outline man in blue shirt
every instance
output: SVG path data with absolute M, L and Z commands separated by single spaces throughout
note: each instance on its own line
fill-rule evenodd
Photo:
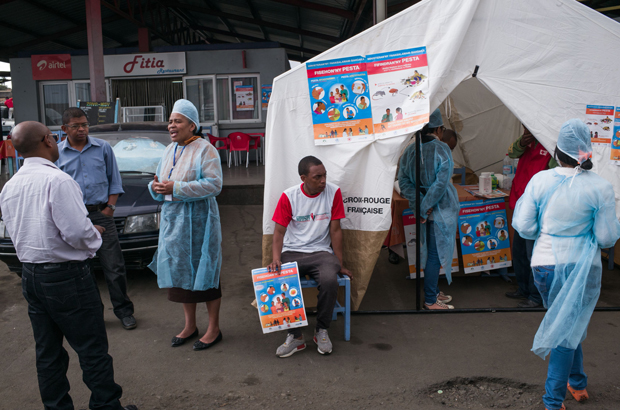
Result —
M 103 268 L 115 314 L 120 320 L 125 329 L 134 329 L 137 325 L 134 316 L 134 306 L 127 294 L 127 285 L 125 265 L 113 216 L 119 194 L 123 194 L 122 181 L 112 148 L 108 142 L 88 136 L 89 125 L 85 112 L 78 108 L 72 107 L 64 111 L 62 129 L 67 135 L 67 139 L 59 144 L 59 159 L 56 164 L 63 171 L 71 176 L 81 187 L 84 203 L 89 213 L 88 218 L 96 225 L 104 227 L 105 231 L 102 235 L 103 243 L 97 254 Z

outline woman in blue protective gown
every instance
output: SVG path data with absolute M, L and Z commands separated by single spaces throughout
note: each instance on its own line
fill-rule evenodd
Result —
M 220 281 L 221 255 L 221 229 L 219 212 L 215 197 L 220 193 L 222 186 L 222 172 L 219 154 L 215 148 L 201 136 L 198 113 L 194 105 L 189 100 L 178 100 L 175 104 L 169 119 L 168 130 L 173 141 L 166 149 L 158 166 L 154 181 L 149 184 L 149 189 L 154 199 L 163 202 L 160 219 L 159 247 L 149 267 L 157 274 L 159 288 L 168 288 L 168 300 L 183 303 L 185 322 L 184 329 L 172 339 L 172 346 L 177 347 L 199 334 L 196 321 L 196 303 L 206 302 L 209 318 L 208 330 L 194 345 L 194 350 L 202 350 L 210 347 L 222 340 L 222 334 L 219 327 L 219 314 L 221 299 Z
M 424 289 L 425 299 L 424 308 L 430 310 L 454 309 L 452 305 L 447 304 L 452 300 L 451 296 L 445 295 L 438 288 L 439 273 L 441 266 L 445 268 L 447 280 L 451 284 L 451 269 L 455 244 L 459 209 L 458 193 L 452 183 L 454 164 L 450 148 L 447 144 L 441 141 L 444 129 L 440 110 L 436 109 L 431 115 L 428 124 L 415 136 L 421 138 L 421 185 L 420 189 L 421 201 L 422 228 L 421 253 L 421 266 L 424 270 Z M 411 144 L 401 156 L 398 178 L 401 195 L 409 201 L 411 209 L 415 211 L 416 184 L 415 165 L 416 152 L 415 144 Z
M 567 388 L 578 402 L 589 398 L 586 390 L 587 378 L 583 368 L 583 356 L 581 342 L 586 338 L 586 330 L 600 293 L 602 269 L 600 249 L 613 246 L 620 236 L 620 224 L 616 216 L 614 190 L 610 183 L 590 170 L 592 153 L 589 129 L 581 120 L 573 119 L 566 122 L 561 128 L 555 153 L 561 167 L 541 172 L 535 175 L 528 184 L 524 194 L 518 201 L 513 217 L 513 226 L 524 239 L 536 240 L 531 261 L 535 282 L 541 294 L 547 312 L 535 336 L 532 351 L 543 359 L 550 354 L 543 401 L 547 410 L 565 409 L 563 402 Z

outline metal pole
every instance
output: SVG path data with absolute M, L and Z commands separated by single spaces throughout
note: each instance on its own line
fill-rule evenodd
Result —
M 421 151 L 421 131 L 415 134 L 415 144 L 416 148 L 415 159 L 415 174 L 416 180 L 415 205 L 416 227 L 416 302 L 416 310 L 420 312 L 420 281 L 421 259 L 421 250 L 420 246 L 421 236 L 421 220 L 420 209 L 421 205 L 420 200 L 420 193 L 421 177 L 420 173 Z
M 374 0 L 373 2 L 374 20 L 374 24 L 376 24 L 380 22 L 385 20 L 387 17 L 387 1 L 385 0 Z
M 102 35 L 101 4 L 100 0 L 85 0 L 86 8 L 87 37 L 90 79 L 90 95 L 91 101 L 100 102 L 106 102 L 106 97 L 103 50 Z

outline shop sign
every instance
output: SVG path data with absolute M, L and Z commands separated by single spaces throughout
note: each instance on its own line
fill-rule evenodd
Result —
M 31 61 L 33 80 L 53 80 L 72 79 L 71 56 L 70 54 L 56 54 L 52 55 L 31 55 Z
M 185 52 L 178 52 L 176 53 L 161 53 L 139 54 L 109 55 L 104 56 L 105 77 L 140 76 L 175 75 L 186 73 Z

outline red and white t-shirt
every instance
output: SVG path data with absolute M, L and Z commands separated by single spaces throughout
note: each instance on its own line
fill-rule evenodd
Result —
M 323 251 L 332 252 L 329 229 L 331 221 L 345 218 L 343 199 L 340 188 L 333 184 L 327 182 L 324 191 L 312 197 L 303 191 L 303 184 L 291 187 L 284 191 L 276 207 L 272 220 L 277 223 L 287 228 L 283 243 L 283 252 L 288 251 L 310 253 Z

